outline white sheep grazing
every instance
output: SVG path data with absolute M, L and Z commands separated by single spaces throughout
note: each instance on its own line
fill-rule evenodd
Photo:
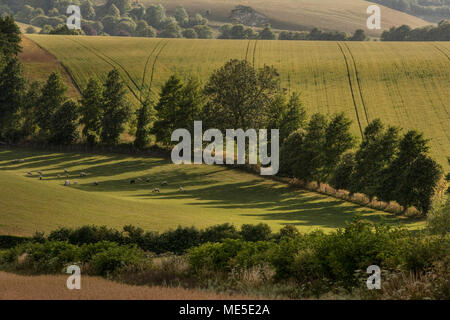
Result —
M 28 172 L 27 175 L 29 176 L 33 176 L 32 172 Z
M 153 191 L 153 193 L 160 193 L 160 189 L 159 188 L 155 188 Z
M 59 174 L 56 176 L 59 178 L 61 178 L 61 175 Z
M 68 173 L 68 170 L 66 169 L 63 170 L 65 171 L 63 172 Z
M 68 180 L 66 180 L 64 184 L 64 186 L 70 186 L 70 181 Z
M 85 177 L 88 175 L 84 172 L 81 172 L 80 175 L 80 177 Z
M 168 184 L 168 182 L 166 181 L 164 181 L 160 184 L 163 186 L 167 186 Z
M 181 186 L 180 185 L 179 191 L 181 192 L 185 192 L 185 189 Z
M 96 180 L 94 183 L 95 186 L 98 186 L 99 184 Z
M 19 159 L 18 163 L 19 162 L 20 163 L 24 163 L 26 161 L 23 159 Z

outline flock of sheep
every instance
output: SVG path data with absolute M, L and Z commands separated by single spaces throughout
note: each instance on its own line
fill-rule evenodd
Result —
M 60 179 L 65 177 L 68 180 L 65 180 L 64 185 L 65 186 L 70 186 L 71 184 L 76 185 L 78 185 L 78 181 L 73 181 L 72 183 L 69 179 L 70 177 L 70 173 L 68 169 L 64 169 L 64 174 L 57 174 L 56 177 Z M 144 182 L 149 183 L 152 181 L 148 177 L 144 179 L 140 178 L 130 180 L 130 184 L 133 185 L 135 184 Z M 36 171 L 39 176 L 39 180 L 43 180 L 44 175 L 42 170 Z M 79 177 L 85 177 L 89 174 L 88 173 L 83 171 L 84 172 L 80 172 Z M 160 188 L 155 188 L 151 191 L 154 193 L 160 193 Z M 164 180 L 161 184 L 161 187 L 168 186 L 168 182 Z M 23 160 L 14 160 L 14 163 L 22 163 L 25 161 Z M 27 176 L 31 176 L 30 177 L 34 176 L 33 172 L 27 172 Z M 181 192 L 185 192 L 185 189 L 181 186 L 180 185 L 179 191 Z M 93 182 L 94 186 L 99 186 L 99 181 L 95 181 Z

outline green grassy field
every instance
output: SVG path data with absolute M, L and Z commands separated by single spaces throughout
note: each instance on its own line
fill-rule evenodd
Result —
M 224 167 L 203 165 L 197 166 L 192 165 L 176 166 L 167 160 L 147 157 L 132 157 L 124 155 L 104 155 L 44 152 L 21 149 L 0 149 L 0 234 L 30 235 L 37 231 L 49 231 L 61 226 L 75 227 L 88 224 L 105 225 L 116 228 L 131 224 L 150 230 L 163 231 L 180 225 L 201 227 L 228 222 L 239 226 L 245 223 L 268 223 L 275 231 L 286 224 L 293 224 L 303 231 L 309 231 L 319 228 L 328 231 L 343 225 L 357 215 L 374 222 L 385 222 L 389 224 L 404 224 L 412 228 L 421 228 L 424 222 L 413 221 L 370 209 L 318 194 L 292 189 L 284 184 Z M 63 186 L 65 178 L 58 178 L 57 174 L 64 174 L 64 169 L 68 169 L 71 174 L 70 181 L 79 183 L 68 187 Z M 159 187 L 162 181 L 167 181 L 170 185 L 161 188 L 161 194 L 152 193 L 153 188 Z M 131 186 L 130 179 L 144 178 L 144 181 Z M 25 159 L 24 163 L 12 163 L 16 158 Z M 39 180 L 38 170 L 43 170 L 43 180 Z M 83 170 L 89 175 L 83 178 L 78 177 Z M 180 185 L 186 189 L 185 194 L 179 191 Z M 30 170 L 35 174 L 31 177 L 27 175 Z M 146 177 L 151 179 L 150 183 L 145 182 Z M 99 185 L 95 186 L 93 181 L 98 181 Z
M 281 0 L 274 1 L 270 0 L 253 0 L 249 1 L 235 0 L 141 0 L 140 2 L 146 5 L 153 3 L 159 3 L 163 4 L 170 14 L 177 5 L 183 5 L 190 14 L 200 13 L 203 14 L 209 9 L 211 13 L 207 18 L 211 21 L 223 23 L 230 22 L 230 14 L 232 9 L 238 5 L 245 5 L 250 6 L 254 9 L 263 14 L 268 18 L 273 27 L 280 29 L 299 30 L 308 30 L 316 27 L 328 30 L 336 30 L 348 32 L 353 32 L 357 29 L 366 29 L 366 21 L 368 16 L 366 13 L 367 8 L 374 3 L 362 0 Z M 414 27 L 418 27 L 430 24 L 419 18 L 380 5 L 382 20 L 382 29 L 388 29 L 392 26 L 406 24 Z M 382 30 L 366 31 L 373 36 L 379 36 Z M 104 3 L 106 0 L 97 0 L 96 3 Z
M 419 129 L 431 140 L 432 154 L 445 168 L 450 169 L 445 158 L 450 155 L 450 103 L 448 97 L 450 90 L 450 42 L 430 43 L 330 42 L 288 41 L 152 39 L 111 37 L 85 37 L 29 35 L 31 39 L 57 57 L 67 68 L 79 86 L 84 87 L 90 77 L 97 77 L 103 80 L 109 70 L 114 67 L 118 68 L 129 87 L 136 91 L 141 86 L 144 73 L 148 84 L 154 69 L 153 92 L 157 95 L 162 84 L 175 72 L 185 75 L 190 73 L 197 75 L 206 80 L 213 70 L 220 67 L 230 58 L 247 59 L 257 66 L 274 65 L 281 74 L 282 86 L 288 90 L 300 92 L 305 106 L 309 112 L 333 113 L 343 111 L 353 120 L 353 132 L 360 136 L 368 122 L 378 117 L 385 123 L 399 126 L 405 129 Z

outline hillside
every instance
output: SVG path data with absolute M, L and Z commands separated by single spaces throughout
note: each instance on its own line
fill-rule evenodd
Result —
M 268 17 L 273 27 L 279 29 L 300 30 L 309 30 L 314 27 L 316 27 L 327 30 L 337 30 L 351 33 L 360 28 L 366 30 L 366 22 L 367 18 L 366 9 L 373 3 L 361 0 L 280 0 L 276 1 L 262 0 L 253 0 L 249 1 L 239 0 L 141 0 L 140 2 L 148 5 L 151 3 L 162 3 L 169 11 L 182 4 L 190 13 L 199 13 L 203 14 L 209 9 L 211 13 L 207 18 L 212 21 L 225 22 L 230 22 L 229 18 L 231 10 L 238 5 L 244 5 L 249 6 Z M 381 6 L 382 26 L 383 29 L 388 29 L 392 26 L 396 26 L 406 24 L 412 27 L 418 27 L 430 24 L 421 19 L 396 10 Z M 368 34 L 372 36 L 379 36 L 382 32 L 376 30 L 372 31 L 368 30 Z
M 0 234 L 32 235 L 36 231 L 50 231 L 62 226 L 72 227 L 90 224 L 105 225 L 118 229 L 130 224 L 149 230 L 165 231 L 178 225 L 204 227 L 228 222 L 234 225 L 268 223 L 275 231 L 286 224 L 291 224 L 306 232 L 320 228 L 325 231 L 340 227 L 357 215 L 374 222 L 405 223 L 414 228 L 420 227 L 424 223 L 395 217 L 394 215 L 365 208 L 333 198 L 314 193 L 291 189 L 287 185 L 253 175 L 223 167 L 202 165 L 198 166 L 190 165 L 178 166 L 171 164 L 169 160 L 145 157 L 133 157 L 122 155 L 103 155 L 31 151 L 20 149 L 0 149 L 0 220 Z M 71 172 L 70 180 L 79 184 L 68 187 L 63 186 L 65 179 L 56 177 L 66 168 Z M 131 185 L 129 180 L 143 177 L 144 181 Z M 82 178 L 78 177 L 81 171 L 87 172 L 89 176 Z M 25 159 L 24 163 L 14 164 L 13 159 Z M 161 188 L 161 193 L 151 193 L 156 186 Z M 43 180 L 39 180 L 38 170 L 43 170 Z M 160 187 L 162 181 L 170 183 L 167 187 Z M 184 187 L 186 192 L 179 192 L 180 185 Z M 30 171 L 34 172 L 33 177 L 26 174 Z M 148 176 L 151 183 L 144 182 Z M 94 181 L 100 183 L 96 187 Z
M 296 91 L 300 92 L 306 108 L 311 113 L 316 112 L 331 113 L 343 111 L 353 119 L 353 132 L 359 136 L 368 122 L 378 117 L 386 123 L 400 126 L 405 129 L 420 129 L 431 141 L 433 156 L 448 170 L 446 157 L 450 156 L 450 107 L 448 97 L 450 90 L 450 43 L 407 43 L 351 42 L 347 43 L 295 41 L 194 40 L 103 37 L 78 37 L 30 35 L 31 39 L 56 56 L 67 68 L 79 86 L 84 87 L 90 77 L 103 78 L 111 68 L 116 67 L 133 90 L 140 86 L 147 60 L 146 83 L 150 80 L 152 66 L 155 65 L 153 87 L 156 96 L 162 84 L 175 72 L 182 74 L 193 73 L 206 80 L 213 70 L 221 66 L 231 58 L 248 59 L 257 66 L 274 65 L 281 74 L 282 86 L 291 92 Z

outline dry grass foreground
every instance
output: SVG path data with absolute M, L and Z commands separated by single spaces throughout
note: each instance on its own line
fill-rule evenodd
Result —
M 34 42 L 23 35 L 21 45 L 23 49 L 19 55 L 19 59 L 23 64 L 23 69 L 25 78 L 30 81 L 36 81 L 45 82 L 50 74 L 53 72 L 59 72 L 64 82 L 68 87 L 67 95 L 71 98 L 77 98 L 81 96 L 72 79 L 63 66 L 54 56 L 43 49 Z
M 126 285 L 96 277 L 81 276 L 81 290 L 69 290 L 66 286 L 67 276 L 59 275 L 25 276 L 2 272 L 0 272 L 0 300 L 230 300 L 228 299 L 237 300 L 253 299 L 254 298 L 243 296 L 222 294 L 218 294 L 196 290 L 191 290 L 179 288 L 156 287 L 136 286 Z

